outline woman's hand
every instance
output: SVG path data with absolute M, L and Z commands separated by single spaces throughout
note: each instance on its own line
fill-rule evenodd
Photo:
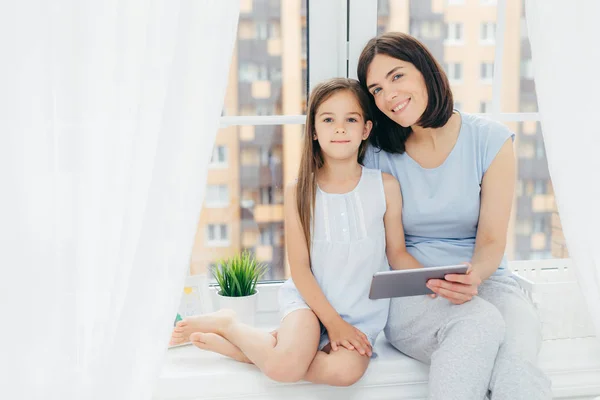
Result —
M 332 351 L 337 351 L 340 346 L 341 346 L 349 350 L 357 350 L 362 355 L 366 355 L 370 357 L 372 354 L 371 344 L 365 334 L 361 331 L 348 323 L 341 318 L 326 328 L 328 333 Z
M 464 263 L 469 266 L 469 268 L 466 274 L 447 274 L 443 280 L 437 279 L 432 279 L 427 282 L 427 287 L 432 290 L 435 294 L 445 298 L 454 304 L 462 304 L 472 299 L 478 292 L 478 287 L 482 281 L 480 277 L 476 274 L 469 263 Z

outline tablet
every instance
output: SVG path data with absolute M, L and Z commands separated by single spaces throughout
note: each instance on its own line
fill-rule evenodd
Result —
M 462 264 L 460 265 L 455 265 L 403 270 L 395 270 L 379 272 L 373 275 L 370 291 L 369 298 L 376 299 L 412 296 L 430 294 L 435 293 L 426 287 L 426 282 L 430 279 L 444 279 L 445 275 L 450 274 L 465 274 L 468 269 L 467 265 Z

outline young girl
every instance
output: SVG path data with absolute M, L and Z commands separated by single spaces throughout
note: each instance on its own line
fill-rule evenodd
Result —
M 386 324 L 389 306 L 389 299 L 373 300 L 368 299 L 371 278 L 375 272 L 388 270 L 390 265 L 396 269 L 420 268 L 420 264 L 406 252 L 401 214 L 402 202 L 399 184 L 392 176 L 361 166 L 367 139 L 372 127 L 368 96 L 355 80 L 338 78 L 323 83 L 315 87 L 311 94 L 307 116 L 304 145 L 298 180 L 285 189 L 285 234 L 291 277 L 280 289 L 279 298 L 282 320 L 276 335 L 239 323 L 231 310 L 225 310 L 180 321 L 174 330 L 170 343 L 177 344 L 190 339 L 197 347 L 217 352 L 244 362 L 253 363 L 272 379 L 282 382 L 292 382 L 304 379 L 311 382 L 340 386 L 351 385 L 361 378 L 368 365 L 375 340 Z

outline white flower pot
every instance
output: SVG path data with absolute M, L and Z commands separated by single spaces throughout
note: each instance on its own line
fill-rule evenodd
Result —
M 231 309 L 235 311 L 240 321 L 251 326 L 255 326 L 255 320 L 258 302 L 258 289 L 253 295 L 241 297 L 234 297 L 222 296 L 219 291 L 217 294 L 219 309 Z

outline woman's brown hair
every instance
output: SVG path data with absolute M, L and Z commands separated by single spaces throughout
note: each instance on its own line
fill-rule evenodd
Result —
M 310 95 L 306 119 L 302 154 L 296 188 L 296 195 L 297 209 L 309 252 L 311 248 L 311 224 L 315 202 L 317 185 L 316 180 L 317 171 L 325 164 L 319 142 L 313 138 L 316 134 L 315 125 L 315 117 L 320 105 L 336 93 L 342 91 L 348 91 L 354 95 L 362 110 L 363 122 L 372 121 L 368 93 L 360 86 L 359 82 L 353 79 L 339 78 L 334 78 L 321 83 L 315 86 Z M 362 163 L 366 149 L 366 141 L 363 141 L 359 148 L 357 162 Z
M 383 34 L 370 40 L 364 48 L 359 58 L 357 70 L 357 75 L 361 85 L 366 91 L 367 87 L 367 74 L 370 65 L 377 54 L 383 54 L 412 64 L 420 71 L 423 76 L 428 96 L 428 104 L 423 114 L 416 124 L 424 128 L 438 128 L 444 126 L 450 118 L 453 112 L 453 97 L 449 82 L 445 73 L 428 49 L 417 39 L 405 33 L 392 32 Z M 390 119 L 375 105 L 373 96 L 369 96 L 374 115 L 374 124 L 370 140 L 373 145 L 387 152 L 394 153 L 403 153 L 405 149 L 405 143 L 412 131 L 411 127 L 403 127 Z

